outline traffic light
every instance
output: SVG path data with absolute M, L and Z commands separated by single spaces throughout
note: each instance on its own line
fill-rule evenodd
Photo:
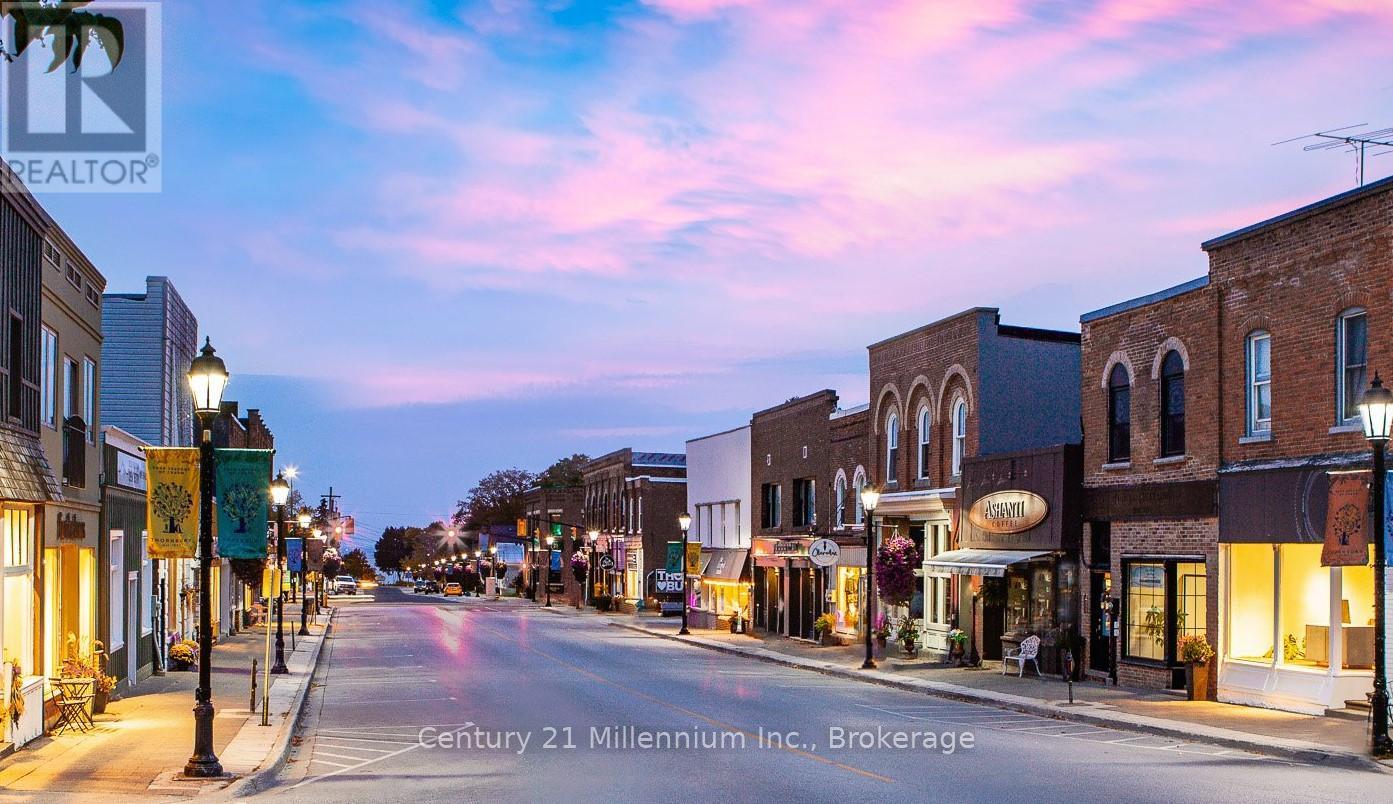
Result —
M 551 522 L 551 534 L 555 537 L 561 537 L 563 533 L 563 527 L 561 523 L 557 522 Z

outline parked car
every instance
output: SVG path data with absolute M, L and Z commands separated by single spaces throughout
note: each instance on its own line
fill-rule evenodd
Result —
M 358 583 L 352 576 L 346 575 L 341 575 L 334 578 L 332 592 L 335 594 L 341 594 L 355 595 L 358 591 Z
M 461 584 L 457 582 L 449 582 L 445 584 L 443 592 L 444 596 L 463 596 L 464 593 Z

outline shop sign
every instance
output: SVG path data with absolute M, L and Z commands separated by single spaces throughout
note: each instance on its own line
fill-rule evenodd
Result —
M 59 513 L 57 522 L 58 538 L 62 540 L 72 540 L 77 541 L 86 539 L 85 523 L 78 514 L 71 514 Z
M 802 540 L 782 539 L 772 543 L 772 555 L 782 557 L 803 557 L 808 555 L 806 546 Z
M 980 530 L 994 534 L 1014 534 L 1023 532 L 1035 527 L 1045 520 L 1048 515 L 1048 504 L 1044 498 L 1031 492 L 1010 490 L 995 492 L 979 498 L 971 507 L 968 514 L 969 521 Z
M 1159 589 L 1164 588 L 1164 566 L 1147 564 L 1149 565 L 1131 565 L 1129 584 L 1134 588 Z
M 615 568 L 615 562 L 612 556 L 608 554 L 604 554 L 599 557 L 598 562 L 599 569 L 606 572 L 612 572 Z
M 119 485 L 129 488 L 141 490 L 146 490 L 146 476 L 145 461 L 141 458 L 122 451 L 116 450 L 116 481 Z
M 1369 534 L 1367 529 L 1369 500 L 1369 486 L 1365 473 L 1342 473 L 1331 475 L 1324 544 L 1321 557 L 1321 566 L 1364 565 L 1368 563 Z
M 830 539 L 822 538 L 812 542 L 808 549 L 808 555 L 812 563 L 820 567 L 827 567 L 836 564 L 840 557 L 840 546 Z
M 660 569 L 654 571 L 655 591 L 662 593 L 670 593 L 681 594 L 683 586 L 683 575 L 679 572 L 675 573 Z

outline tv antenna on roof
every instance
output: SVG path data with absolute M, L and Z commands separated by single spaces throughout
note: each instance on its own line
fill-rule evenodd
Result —
M 1393 128 L 1356 132 L 1351 130 L 1366 127 L 1367 123 L 1353 125 L 1332 129 L 1273 143 L 1273 146 L 1306 140 L 1314 140 L 1302 146 L 1304 151 L 1342 150 L 1348 153 L 1356 154 L 1357 184 L 1362 187 L 1365 182 L 1365 161 L 1367 156 L 1377 156 L 1393 151 Z

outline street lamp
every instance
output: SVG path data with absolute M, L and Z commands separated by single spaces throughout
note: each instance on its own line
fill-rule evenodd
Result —
M 875 591 L 874 585 L 875 537 L 874 513 L 880 497 L 880 491 L 868 484 L 862 487 L 860 494 L 865 520 L 867 553 L 866 558 L 867 566 L 865 599 L 865 657 L 861 669 L 876 669 L 876 664 L 873 657 L 872 642 L 872 633 L 874 613 Z
M 682 607 L 682 624 L 678 635 L 689 635 L 688 620 L 687 554 L 688 546 L 688 535 L 691 524 L 691 517 L 688 512 L 684 511 L 678 515 L 678 523 L 682 533 L 681 579 Z
M 195 778 L 221 777 L 223 770 L 213 746 L 214 707 L 211 694 L 212 609 L 213 511 L 213 488 L 215 480 L 215 454 L 212 439 L 212 427 L 221 410 L 222 396 L 229 378 L 224 362 L 216 355 L 209 338 L 198 357 L 192 359 L 187 377 L 195 411 L 201 432 L 200 458 L 199 605 L 199 675 L 194 709 L 195 723 L 195 748 L 184 769 L 185 776 Z
M 551 607 L 550 572 L 551 558 L 554 541 L 554 536 L 547 536 L 545 540 L 547 548 L 547 553 L 545 561 L 545 573 L 546 599 L 545 606 Z
M 276 589 L 276 622 L 275 661 L 269 672 L 273 674 L 285 674 L 289 672 L 284 660 L 284 644 L 283 621 L 284 596 L 280 573 L 284 571 L 286 530 L 285 507 L 290 491 L 289 483 L 281 472 L 271 483 L 271 496 L 277 512 L 276 571 L 275 575 Z
M 1385 600 L 1386 536 L 1385 490 L 1386 474 L 1385 449 L 1393 429 L 1393 392 L 1383 386 L 1377 372 L 1371 386 L 1362 394 L 1358 404 L 1365 436 L 1373 448 L 1373 480 L 1371 492 L 1374 526 L 1375 560 L 1375 630 L 1373 695 L 1372 754 L 1378 757 L 1393 756 L 1393 742 L 1389 735 L 1389 698 L 1387 689 Z
M 311 634 L 307 624 L 309 608 L 311 604 L 310 598 L 308 594 L 307 575 L 309 550 L 308 546 L 311 535 L 317 541 L 322 531 L 315 527 L 309 535 L 302 532 L 301 562 L 300 577 L 301 615 L 300 628 L 298 632 L 298 636 L 307 636 Z

